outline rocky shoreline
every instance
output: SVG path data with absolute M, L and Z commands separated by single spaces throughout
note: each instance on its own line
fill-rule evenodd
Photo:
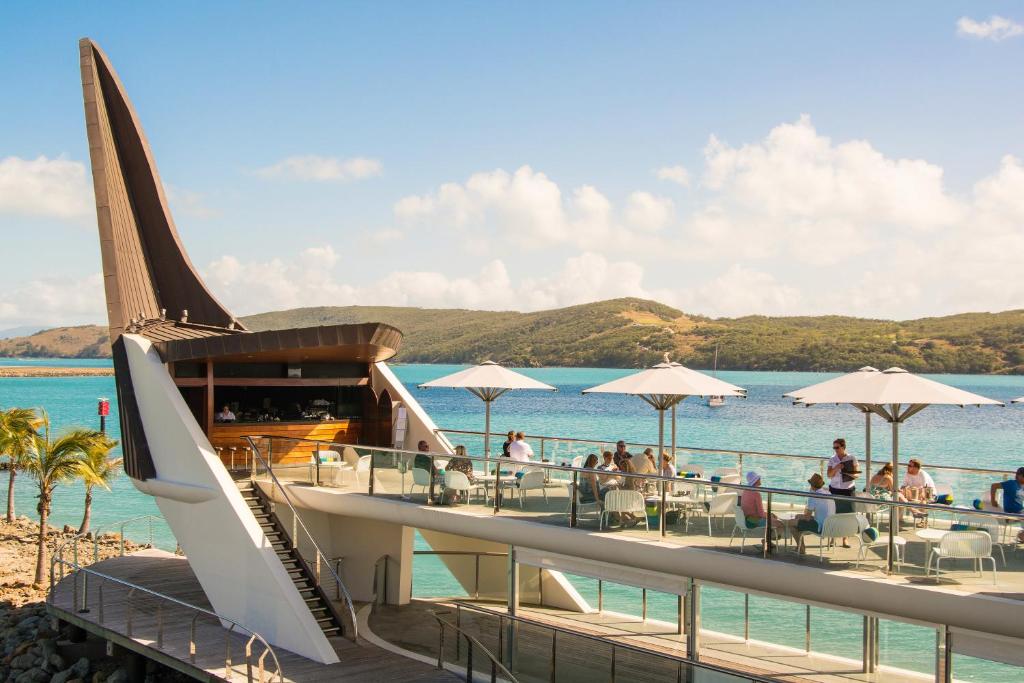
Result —
M 105 641 L 86 637 L 80 630 L 68 624 L 56 631 L 54 620 L 47 614 L 45 605 L 46 587 L 33 584 L 39 524 L 26 517 L 19 517 L 12 525 L 0 520 L 0 680 L 16 683 L 127 683 L 134 680 L 155 683 L 187 681 L 188 677 L 130 653 L 116 649 L 108 656 Z M 99 560 L 120 554 L 120 537 L 116 534 L 104 534 L 98 540 Z M 48 553 L 53 553 L 60 544 L 74 536 L 76 530 L 66 526 L 62 531 L 52 528 L 47 541 Z M 79 559 L 84 564 L 92 560 L 93 543 L 91 538 L 80 547 Z M 126 540 L 126 551 L 143 547 Z
M 103 376 L 112 376 L 114 372 L 112 367 L 56 367 L 34 366 L 0 366 L 0 378 L 41 377 L 80 377 Z

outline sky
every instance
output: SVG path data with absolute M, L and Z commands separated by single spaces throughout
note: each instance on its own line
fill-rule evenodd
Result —
M 77 40 L 86 35 L 103 46 L 128 90 L 153 150 L 183 242 L 211 289 L 237 315 L 301 306 L 362 304 L 537 311 L 621 296 L 649 297 L 691 313 L 715 316 L 833 314 L 905 319 L 967 311 L 1024 308 L 1024 37 L 1024 5 L 1015 2 L 569 3 L 45 3 L 12 1 L 0 4 L 0 70 L 0 327 L 100 323 L 105 320 L 94 206 L 82 109 Z

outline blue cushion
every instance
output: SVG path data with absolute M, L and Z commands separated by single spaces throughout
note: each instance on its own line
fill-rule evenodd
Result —
M 936 496 L 935 501 L 936 504 L 948 505 L 952 505 L 954 501 L 952 494 L 942 494 Z

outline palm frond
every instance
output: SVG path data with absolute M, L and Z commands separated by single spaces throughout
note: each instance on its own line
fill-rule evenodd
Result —
M 97 440 L 80 458 L 78 464 L 78 475 L 89 489 L 96 485 L 109 490 L 111 481 L 118 475 L 122 461 L 120 458 L 114 459 L 109 458 L 110 451 L 117 445 L 117 441 L 107 438 Z

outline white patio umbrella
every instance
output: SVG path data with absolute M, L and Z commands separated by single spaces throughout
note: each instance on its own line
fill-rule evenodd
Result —
M 866 372 L 860 379 L 845 383 L 834 380 L 792 392 L 791 395 L 798 397 L 796 402 L 808 406 L 821 403 L 850 404 L 878 415 L 892 425 L 892 457 L 894 489 L 899 489 L 899 425 L 930 405 L 953 405 L 963 407 L 970 405 L 1004 405 L 1000 402 L 912 374 L 901 368 L 893 367 L 881 372 Z M 893 537 L 890 533 L 889 559 L 891 564 L 893 554 Z M 893 525 L 897 524 L 897 516 L 893 515 Z
M 689 396 L 722 396 L 745 397 L 746 390 L 713 377 L 685 367 L 679 364 L 666 361 L 643 371 L 585 390 L 581 393 L 608 393 L 634 395 L 638 396 L 657 410 L 659 415 L 659 458 L 664 446 L 664 412 L 675 406 Z M 675 446 L 673 425 L 673 456 Z
M 519 389 L 532 389 L 556 391 L 556 388 L 504 367 L 491 361 L 486 361 L 478 365 L 420 385 L 420 388 L 444 387 L 449 388 L 465 388 L 485 402 L 485 424 L 484 447 L 485 457 L 489 457 L 490 419 L 491 403 L 509 391 Z
M 870 366 L 865 366 L 853 372 L 833 378 L 797 391 L 787 393 L 782 396 L 793 398 L 795 403 L 801 403 L 804 394 L 810 395 L 813 399 L 809 405 L 814 404 L 813 397 L 835 395 L 847 393 L 851 387 L 857 386 L 871 379 L 872 373 L 877 375 L 880 371 Z M 865 466 L 869 476 L 871 471 L 871 411 L 865 407 L 858 405 L 858 409 L 865 415 Z M 827 403 L 831 401 L 819 401 Z
M 1020 397 L 1018 398 L 1014 399 L 1010 402 L 1013 403 L 1024 403 L 1024 397 Z

